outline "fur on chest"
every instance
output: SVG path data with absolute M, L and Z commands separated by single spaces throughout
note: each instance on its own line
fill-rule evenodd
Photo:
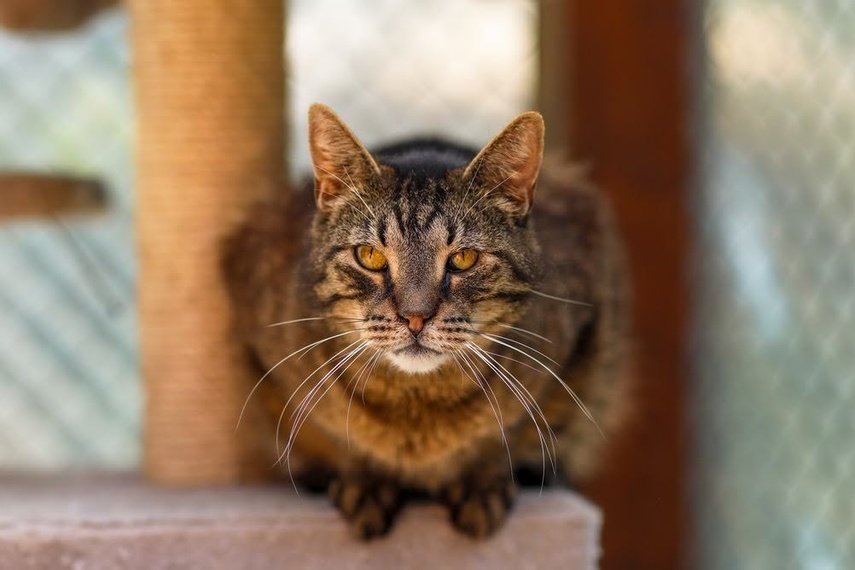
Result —
M 496 414 L 480 393 L 450 406 L 444 407 L 425 402 L 395 405 L 374 406 L 363 402 L 359 393 L 350 393 L 342 387 L 329 392 L 306 421 L 312 427 L 305 432 L 309 438 L 323 438 L 327 440 L 325 447 L 333 450 L 338 469 L 347 469 L 349 464 L 367 463 L 380 470 L 418 487 L 435 489 L 453 480 L 484 455 L 484 450 L 502 445 L 502 430 L 498 422 L 500 417 L 506 421 L 517 415 L 513 409 L 504 414 Z M 297 435 L 298 448 L 306 450 L 317 446 L 318 441 L 308 441 Z

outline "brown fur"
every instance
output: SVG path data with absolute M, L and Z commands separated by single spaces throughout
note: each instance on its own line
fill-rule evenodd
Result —
M 238 335 L 263 372 L 271 370 L 253 396 L 268 410 L 271 450 L 296 478 L 329 487 L 334 502 L 362 537 L 378 536 L 389 529 L 405 491 L 416 489 L 440 497 L 449 505 L 455 526 L 473 536 L 485 536 L 500 526 L 513 501 L 515 487 L 509 463 L 550 479 L 553 448 L 557 471 L 571 481 L 589 475 L 597 464 L 605 439 L 620 418 L 625 398 L 626 281 L 614 224 L 600 195 L 575 171 L 540 169 L 543 128 L 539 115 L 529 112 L 517 118 L 469 163 L 432 179 L 406 179 L 378 155 L 372 156 L 329 109 L 315 105 L 310 112 L 310 137 L 315 169 L 315 192 L 283 192 L 257 206 L 225 246 L 225 275 L 234 306 Z M 534 422 L 547 429 L 537 412 L 533 422 L 519 398 L 487 364 L 468 354 L 474 369 L 454 358 L 423 374 L 403 371 L 384 356 L 372 358 L 377 350 L 392 350 L 409 339 L 407 315 L 425 324 L 424 342 L 456 350 L 468 341 L 491 352 L 537 403 L 557 440 L 543 446 Z M 392 224 L 385 253 L 389 264 L 386 274 L 359 269 L 349 249 L 328 250 L 330 243 L 349 243 L 347 231 L 368 232 L 368 220 L 396 201 L 405 214 L 397 238 Z M 442 263 L 463 237 L 449 234 L 431 218 L 451 219 L 447 212 L 431 212 L 426 188 L 469 212 L 484 247 L 475 268 L 465 274 L 445 274 Z M 290 445 L 294 410 L 339 359 L 327 360 L 362 337 L 372 342 L 327 379 L 309 401 L 309 411 Z M 531 358 L 542 361 L 574 391 L 596 421 L 591 421 L 559 382 Z M 336 333 L 341 335 L 280 363 L 284 356 Z M 489 251 L 494 246 L 508 250 L 509 263 Z M 577 301 L 570 303 L 542 297 L 531 290 Z M 273 322 L 326 317 L 274 327 Z M 503 344 L 482 334 L 502 335 Z M 279 448 L 272 444 L 279 423 Z

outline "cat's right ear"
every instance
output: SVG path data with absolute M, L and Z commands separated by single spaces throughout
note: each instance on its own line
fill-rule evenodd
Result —
M 501 206 L 514 215 L 525 218 L 532 205 L 535 186 L 542 162 L 544 134 L 544 123 L 541 115 L 535 112 L 526 112 L 516 117 L 489 143 L 480 152 L 466 168 L 463 174 L 464 180 L 471 180 L 497 197 Z
M 368 151 L 338 116 L 327 106 L 315 102 L 310 108 L 308 121 L 310 152 L 313 164 L 315 187 L 315 199 L 319 209 L 328 211 L 350 192 L 362 185 L 363 181 L 370 176 L 380 172 L 379 167 Z

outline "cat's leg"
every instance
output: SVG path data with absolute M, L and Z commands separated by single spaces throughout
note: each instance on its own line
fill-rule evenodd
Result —
M 331 500 L 350 524 L 357 537 L 367 540 L 384 535 L 389 531 L 402 505 L 402 491 L 399 484 L 392 478 L 374 473 L 363 468 L 346 470 L 333 479 L 329 486 L 329 493 Z
M 510 475 L 507 464 L 500 459 L 492 465 L 479 464 L 476 468 L 471 470 L 459 480 L 446 487 L 442 493 L 442 498 L 449 508 L 452 522 L 459 531 L 475 538 L 483 538 L 492 534 L 501 527 L 512 507 L 516 496 L 516 486 Z

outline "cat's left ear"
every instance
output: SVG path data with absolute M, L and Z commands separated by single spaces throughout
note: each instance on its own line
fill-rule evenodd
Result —
M 329 210 L 344 197 L 367 178 L 380 172 L 378 165 L 368 151 L 338 116 L 327 106 L 315 102 L 309 109 L 309 143 L 315 179 L 315 196 L 318 207 L 322 210 Z
M 535 185 L 542 162 L 544 133 L 544 123 L 541 115 L 536 112 L 526 112 L 516 117 L 489 143 L 480 152 L 466 168 L 463 175 L 465 180 L 472 180 L 485 191 L 493 193 L 504 199 L 500 203 L 515 215 L 522 217 L 528 213 L 532 205 Z

